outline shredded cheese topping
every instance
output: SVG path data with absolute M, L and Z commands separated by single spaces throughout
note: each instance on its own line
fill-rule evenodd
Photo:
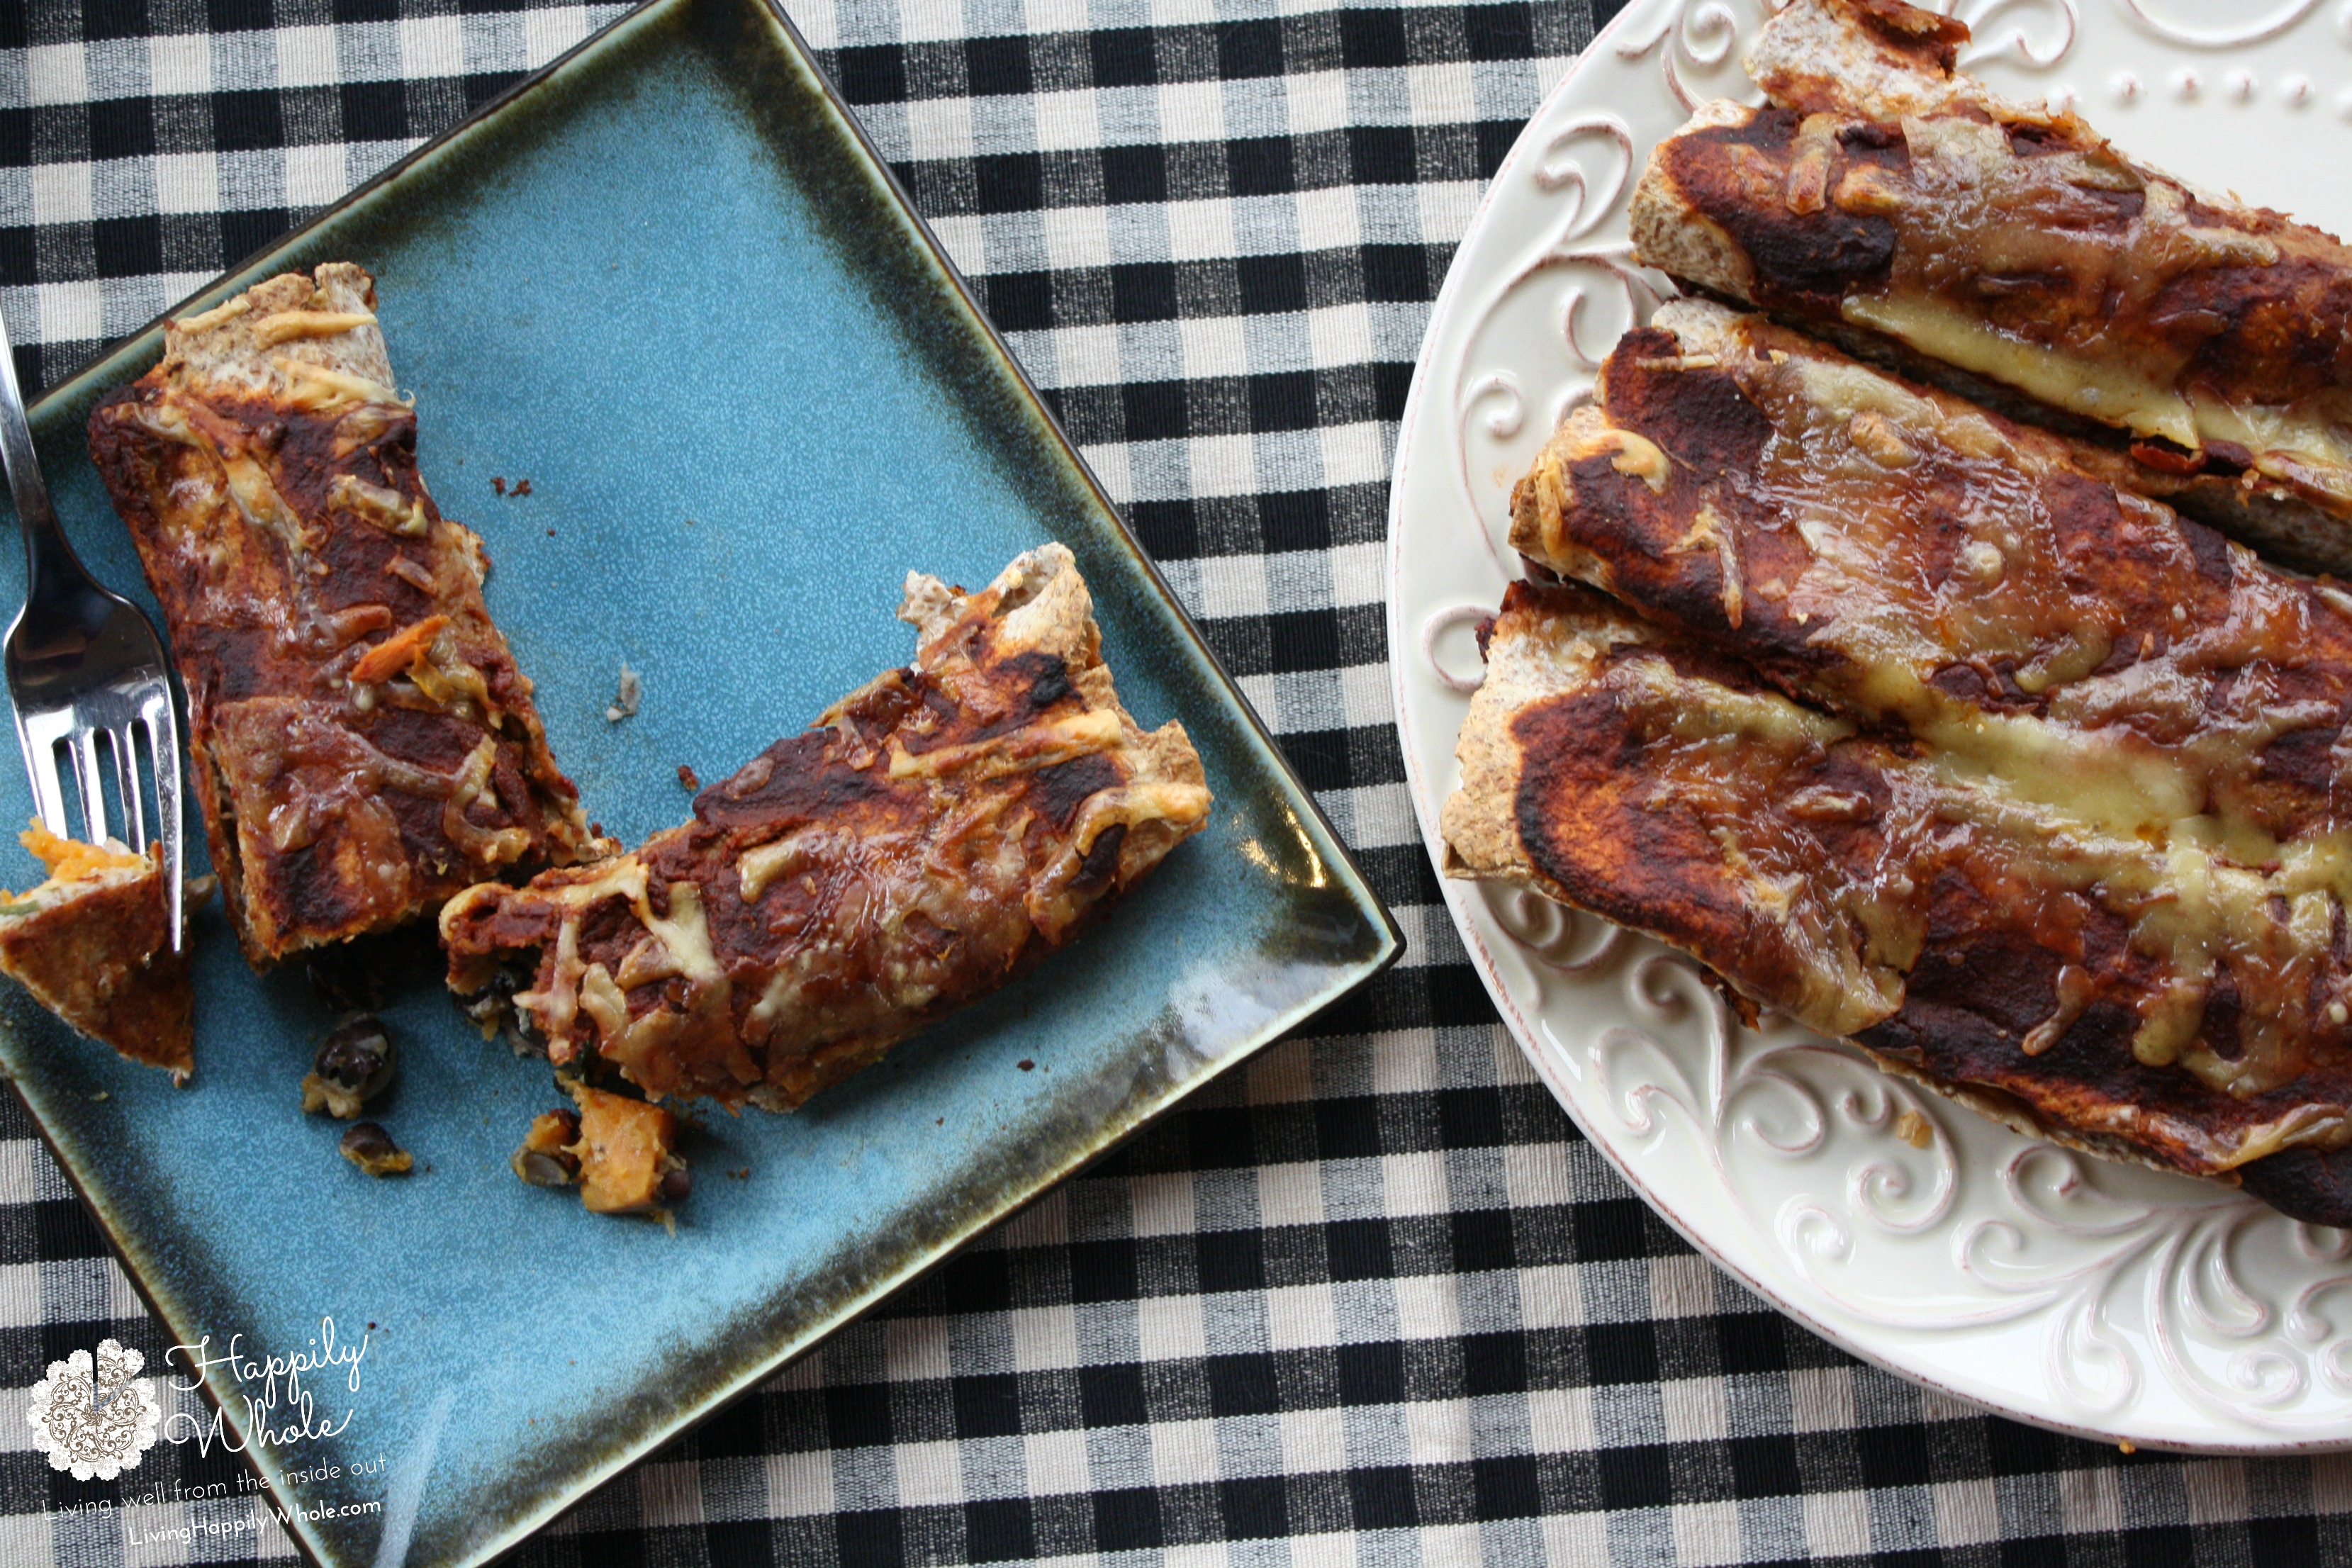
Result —
M 409 403 L 394 389 L 352 373 L 281 354 L 272 356 L 270 363 L 294 384 L 289 399 L 299 406 L 322 410 L 345 403 L 405 405 Z
M 281 311 L 263 318 L 254 324 L 255 340 L 266 348 L 291 341 L 336 335 L 359 328 L 377 324 L 373 313 L 299 310 Z
M 21 844 L 43 863 L 47 875 L 44 882 L 20 895 L 0 890 L 0 900 L 17 902 L 38 900 L 46 894 L 63 889 L 66 884 L 113 871 L 143 870 L 154 864 L 148 856 L 110 838 L 95 846 L 52 834 L 37 817 L 19 837 Z

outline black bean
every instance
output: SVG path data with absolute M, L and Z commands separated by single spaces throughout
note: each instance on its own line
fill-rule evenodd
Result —
M 319 1049 L 314 1068 L 323 1080 L 363 1100 L 379 1094 L 391 1081 L 395 1062 L 393 1043 L 382 1022 L 372 1015 L 362 1014 L 345 1020 L 330 1032 Z
M 339 1146 L 343 1157 L 370 1174 L 379 1176 L 407 1173 L 412 1167 L 412 1156 L 399 1147 L 383 1127 L 374 1122 L 356 1122 L 342 1134 Z
M 555 1157 L 547 1153 L 523 1150 L 516 1154 L 512 1166 L 522 1181 L 534 1186 L 553 1187 L 568 1185 L 574 1180 L 574 1173 Z

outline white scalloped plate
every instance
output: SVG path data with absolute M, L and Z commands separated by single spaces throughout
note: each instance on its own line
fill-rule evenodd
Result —
M 1446 882 L 1451 913 L 1505 1020 L 1554 1093 L 1638 1191 L 1675 1226 L 1738 1279 L 1824 1336 L 1885 1368 L 2019 1418 L 2086 1436 L 2196 1451 L 2275 1452 L 2352 1447 L 2352 1236 L 2303 1226 L 2213 1184 L 2084 1159 L 2015 1134 L 1878 1073 L 1853 1052 L 1791 1027 L 1742 1030 L 1681 958 L 1531 896 Z M 1737 62 L 1764 15 L 1764 0 L 1636 0 L 1590 48 L 1518 138 L 1457 253 L 1423 345 L 1393 471 L 1388 585 L 1392 679 L 1413 801 L 1433 854 L 1439 802 L 1459 779 L 1452 750 L 1478 670 L 1470 624 L 1496 604 L 1508 575 L 1507 493 L 1555 421 L 1589 391 L 1598 360 L 1665 286 L 1629 264 L 1624 203 L 1633 173 L 1699 100 L 1753 92 Z M 2012 97 L 2072 101 L 2130 152 L 2205 185 L 2228 188 L 2342 234 L 2352 228 L 2352 0 L 1964 0 L 1978 37 L 1968 67 Z

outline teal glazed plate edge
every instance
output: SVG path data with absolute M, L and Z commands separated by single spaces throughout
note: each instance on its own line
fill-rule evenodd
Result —
M 278 1500 L 299 1550 L 322 1565 L 473 1564 L 495 1555 L 1398 957 L 1402 936 L 780 9 L 768 0 L 650 0 L 171 312 L 189 314 L 277 272 L 344 258 L 375 271 L 395 374 L 417 395 L 420 459 L 439 504 L 488 541 L 490 607 L 536 684 L 554 751 L 606 829 L 631 843 L 688 814 L 677 764 L 719 778 L 913 647 L 891 613 L 908 568 L 976 584 L 1034 543 L 1060 537 L 1079 557 L 1122 696 L 1146 727 L 1182 720 L 1219 797 L 1210 826 L 1073 948 L 790 1117 L 698 1115 L 686 1147 L 698 1178 L 675 1237 L 521 1186 L 503 1165 L 530 1115 L 555 1101 L 545 1068 L 481 1041 L 441 992 L 428 942 L 387 940 L 377 953 L 404 1067 L 382 1119 L 421 1162 L 407 1183 L 369 1183 L 335 1156 L 336 1128 L 298 1113 L 299 1081 L 330 1016 L 296 971 L 248 972 L 215 900 L 196 917 L 198 1074 L 184 1091 L 70 1037 L 13 987 L 0 988 L 0 1063 L 170 1335 L 284 1355 L 331 1316 L 347 1334 L 372 1324 L 364 1368 L 317 1394 L 341 1434 L 273 1442 L 231 1366 L 207 1367 L 203 1390 Z M 41 399 L 31 416 L 62 517 L 92 570 L 154 611 L 81 443 L 89 409 L 161 357 L 159 321 Z M 644 672 L 645 709 L 622 724 L 604 718 L 619 665 Z M 22 778 L 0 767 L 0 813 L 30 814 Z M 5 566 L 0 596 L 22 595 L 21 565 Z

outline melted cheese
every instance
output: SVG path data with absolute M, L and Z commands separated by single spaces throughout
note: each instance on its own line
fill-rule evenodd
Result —
M 590 875 L 569 880 L 551 889 L 533 889 L 534 896 L 546 899 L 567 911 L 581 912 L 604 898 L 620 897 L 633 903 L 642 903 L 646 897 L 647 869 L 636 857 L 629 854 L 603 863 Z
M 468 756 L 457 776 L 444 806 L 442 826 L 451 843 L 475 859 L 492 868 L 512 863 L 530 850 L 532 842 L 529 831 L 517 826 L 489 830 L 476 826 L 467 816 L 467 810 L 479 799 L 498 805 L 490 776 L 498 758 L 498 744 L 491 737 L 484 736 Z
M 1845 319 L 1891 336 L 1936 359 L 2020 390 L 2043 403 L 2195 450 L 2210 442 L 2234 443 L 2252 453 L 2254 471 L 2352 502 L 2352 439 L 2327 410 L 2228 401 L 2202 389 L 2185 394 L 2131 366 L 2025 342 L 1935 300 L 1854 294 L 1841 303 Z
M 411 498 L 349 473 L 338 474 L 329 489 L 328 500 L 330 507 L 347 510 L 390 532 L 414 537 L 425 535 L 430 528 L 422 496 Z
M 1531 472 L 1514 491 L 1515 510 L 1522 504 L 1533 508 L 1540 543 L 1549 556 L 1556 560 L 1574 547 L 1565 533 L 1565 517 L 1573 499 L 1558 440 L 1544 447 Z M 1587 406 L 1570 416 L 1570 429 L 1580 422 L 1591 423 Z
M 362 327 L 376 324 L 376 317 L 366 311 L 331 311 L 299 310 L 277 312 L 260 319 L 253 326 L 255 340 L 265 348 L 292 341 L 336 335 Z
M 184 402 L 169 394 L 129 416 L 134 423 L 165 439 L 206 453 L 217 466 L 225 492 L 249 526 L 278 538 L 290 558 L 299 561 L 309 550 L 308 535 L 302 521 L 280 495 L 268 468 L 257 458 L 243 431 L 197 399 Z
M 1874 409 L 1864 409 L 1854 414 L 1848 422 L 1847 437 L 1856 448 L 1884 468 L 1895 469 L 1912 467 L 1919 460 L 1918 454 L 1883 413 Z
M 428 648 L 421 650 L 404 672 L 424 697 L 462 719 L 479 713 L 493 730 L 500 728 L 501 712 L 492 700 L 485 674 L 457 653 L 453 640 L 446 631 Z
M 2082 1016 L 2097 994 L 2093 976 L 2078 965 L 2070 963 L 2060 966 L 2055 982 L 2057 1006 L 2048 1017 L 2030 1030 L 2021 1042 L 2021 1048 L 2027 1056 L 2038 1056 L 2055 1044 Z
M 2352 415 L 2345 397 L 2312 399 L 2313 406 L 2276 406 L 2229 402 L 2201 391 L 2192 391 L 2189 400 L 2200 433 L 2208 439 L 2234 442 L 2254 453 L 2253 470 L 2274 479 L 2308 487 L 2338 500 L 2352 502 L 2352 436 L 2345 423 Z
M 354 374 L 280 354 L 271 357 L 271 364 L 288 377 L 293 387 L 289 399 L 299 407 L 323 409 L 348 403 L 405 405 L 405 401 L 392 388 Z
M 153 403 L 119 405 L 109 411 L 109 416 L 128 421 L 173 444 L 200 448 L 205 444 L 178 406 L 166 399 Z
M 1692 525 L 1680 541 L 1670 548 L 1670 553 L 1710 552 L 1716 557 L 1720 579 L 1719 597 L 1729 626 L 1738 630 L 1744 620 L 1744 588 L 1740 563 L 1735 542 L 1712 504 L 1703 501 L 1695 512 Z
M 586 1013 L 605 1038 L 617 1037 L 626 1030 L 630 1019 L 625 997 L 612 973 L 602 963 L 587 966 L 582 973 L 579 984 L 579 1008 Z
M 1614 471 L 1639 479 L 1654 493 L 1662 493 L 1669 481 L 1673 466 L 1663 450 L 1645 437 L 1633 432 L 1607 426 L 1599 430 L 1590 442 L 1580 446 L 1571 441 L 1566 451 L 1571 461 L 1609 453 Z
M 2352 889 L 2352 835 L 2336 831 L 2282 846 L 2248 843 L 2212 819 L 2140 820 L 2095 766 L 2080 766 L 2091 787 L 2068 793 L 2057 767 L 2042 776 L 2046 801 L 2015 786 L 2012 773 L 1958 766 L 1933 745 L 1919 763 L 1889 763 L 1888 858 L 1861 885 L 1822 880 L 1804 843 L 1779 841 L 1758 795 L 1774 776 L 1852 731 L 1776 695 L 1738 691 L 1677 675 L 1662 658 L 1623 660 L 1604 677 L 1654 739 L 1654 806 L 1697 811 L 1707 820 L 1729 881 L 1800 960 L 1798 1016 L 1826 1033 L 1853 1034 L 1895 1013 L 1924 942 L 1925 921 L 1908 858 L 1958 825 L 2006 846 L 1997 862 L 2022 879 L 2092 898 L 2126 919 L 2133 947 L 2162 963 L 2168 981 L 2139 997 L 2134 1054 L 2149 1066 L 2179 1065 L 2222 1092 L 2252 1095 L 2291 1082 L 2299 1074 L 2314 981 L 2329 955 L 2334 909 Z M 2210 985 L 2226 965 L 2243 1001 L 2238 1054 L 2225 1059 L 2197 1040 Z M 2048 1048 L 2099 994 L 2086 972 L 2061 973 L 2056 1011 L 2020 1043 L 2029 1056 Z M 2209 1151 L 2220 1169 L 2257 1156 L 2252 1143 Z M 2252 866 L 2235 858 L 2268 847 L 2273 858 Z
M 1940 301 L 1927 298 L 1851 294 L 1840 306 L 1845 319 L 1895 339 L 1930 357 L 2020 390 L 2049 405 L 2147 436 L 2161 437 L 2195 450 L 2199 444 L 2198 417 L 2183 395 L 2137 370 L 2025 342 Z
M 939 747 L 920 753 L 908 753 L 895 735 L 890 742 L 889 776 L 895 779 L 960 775 L 971 782 L 1051 766 L 1117 746 L 1123 733 L 1118 712 L 1098 709 L 1066 717 L 1048 718 L 987 740 Z
M 1863 888 L 1831 889 L 1769 832 L 1769 815 L 1754 809 L 1759 795 L 1795 760 L 1814 754 L 1852 736 L 1854 727 L 1771 694 L 1742 691 L 1681 675 L 1663 657 L 1623 658 L 1601 677 L 1653 742 L 1645 766 L 1656 774 L 1650 808 L 1695 811 L 1706 822 L 1729 886 L 1763 930 L 1779 932 L 1794 961 L 1797 994 L 1785 1000 L 1791 1013 L 1824 1033 L 1850 1036 L 1885 1019 L 1900 1007 L 1906 969 L 1924 938 L 1924 922 L 1904 900 Z
M 387 560 L 383 568 L 384 574 L 395 576 L 409 584 L 429 598 L 437 595 L 437 585 L 429 569 L 407 556 L 396 554 Z
M 695 981 L 714 985 L 725 978 L 712 947 L 698 888 L 691 882 L 673 881 L 667 887 L 671 913 L 667 917 L 654 916 L 648 904 L 641 908 L 640 918 L 648 931 L 661 943 L 677 973 Z
M 242 315 L 252 308 L 252 300 L 247 294 L 239 294 L 223 304 L 207 310 L 173 321 L 171 325 L 184 333 L 202 333 Z
M 748 849 L 738 859 L 740 896 L 746 904 L 758 902 L 767 887 L 780 877 L 794 872 L 812 863 L 813 857 L 805 836 L 793 835 Z
M 576 913 L 560 919 L 554 953 L 547 967 L 549 977 L 547 988 L 518 991 L 512 999 L 512 1005 L 530 1014 L 550 1043 L 549 1059 L 559 1068 L 570 1061 L 577 1050 L 572 1033 L 579 1007 L 579 986 L 583 969 L 578 955 L 578 919 Z M 574 885 L 553 890 L 559 896 L 574 892 Z M 643 866 L 631 862 L 642 886 Z
M 724 1010 L 732 987 L 714 949 L 699 888 L 685 880 L 667 883 L 668 914 L 656 914 L 650 905 L 647 868 L 631 854 L 616 858 L 576 880 L 531 887 L 527 897 L 550 908 L 558 920 L 558 933 L 546 989 L 517 993 L 514 1005 L 530 1012 L 551 1042 L 550 1058 L 561 1064 L 579 1048 L 572 1031 L 580 1013 L 586 1012 L 608 1057 L 633 1061 L 665 1025 L 661 1009 L 632 1022 L 625 994 L 643 985 L 682 977 L 692 990 L 691 1008 Z M 579 951 L 579 929 L 589 909 L 617 897 L 647 935 L 625 954 L 617 977 L 604 963 L 583 964 Z
M 1853 725 L 1773 695 L 1741 691 L 1678 676 L 1664 659 L 1647 658 L 1629 662 L 1620 671 L 1622 679 L 1640 684 L 1667 716 L 1670 731 L 1681 741 L 1749 739 L 1776 751 L 1794 751 L 1808 747 L 1826 748 L 1855 733 Z

